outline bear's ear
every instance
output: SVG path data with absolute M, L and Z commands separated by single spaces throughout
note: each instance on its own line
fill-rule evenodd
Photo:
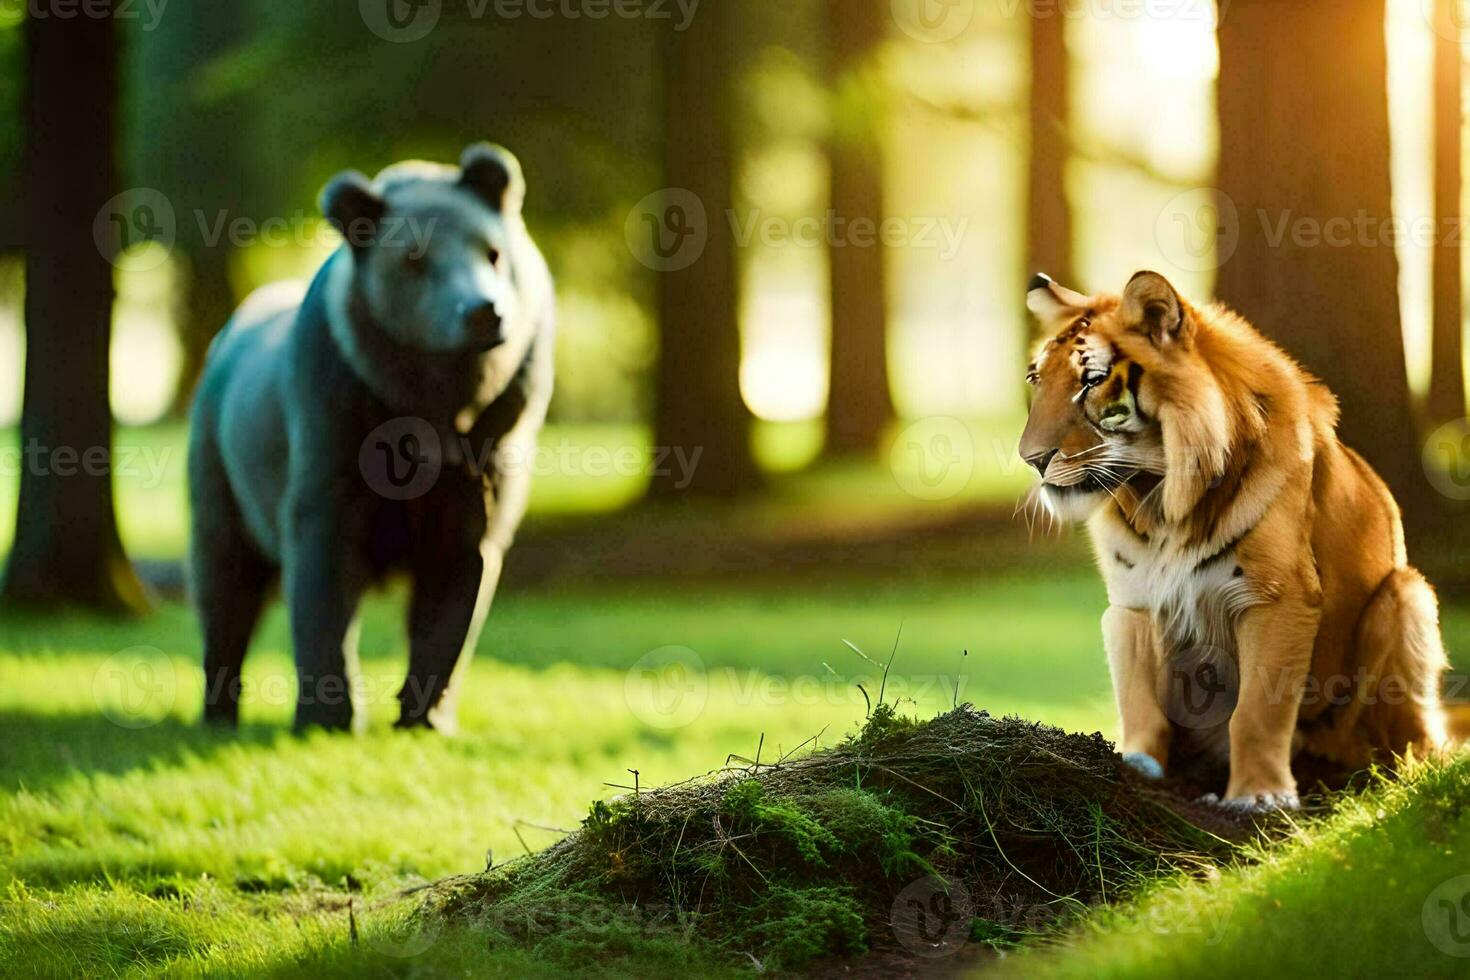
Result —
M 378 225 L 386 209 L 386 202 L 379 196 L 366 176 L 356 171 L 345 171 L 331 179 L 321 193 L 319 202 L 322 213 L 355 249 L 369 246 L 376 236 Z
M 1159 273 L 1144 270 L 1134 276 L 1124 291 L 1122 313 L 1125 324 L 1148 337 L 1160 349 L 1176 345 L 1188 346 L 1193 334 L 1193 323 L 1187 314 L 1182 301 L 1170 283 Z
M 462 174 L 460 184 L 479 196 L 491 207 L 504 213 L 519 213 L 523 202 L 525 190 L 522 170 L 516 157 L 503 147 L 488 143 L 476 143 L 467 148 L 462 155 L 460 163 Z

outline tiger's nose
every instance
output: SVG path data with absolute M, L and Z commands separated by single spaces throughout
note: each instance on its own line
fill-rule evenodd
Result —
M 1040 476 L 1044 478 L 1049 464 L 1059 451 L 1055 449 L 1051 449 L 1037 453 L 1027 457 L 1026 462 L 1034 468 Z

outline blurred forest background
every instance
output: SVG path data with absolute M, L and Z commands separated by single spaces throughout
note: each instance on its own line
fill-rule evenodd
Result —
M 282 277 L 308 278 L 335 244 L 312 202 L 331 173 L 416 157 L 451 161 L 468 140 L 490 137 L 516 150 L 530 178 L 529 219 L 559 277 L 562 331 L 552 437 L 605 447 L 702 446 L 703 458 L 686 487 L 639 468 L 553 465 L 546 493 L 571 510 L 611 511 L 651 494 L 736 497 L 792 472 L 843 474 L 823 489 L 864 501 L 863 472 L 904 486 L 959 458 L 970 478 L 908 494 L 914 505 L 1010 501 L 1027 483 L 1012 450 L 1025 395 L 1019 368 L 1031 335 L 1020 285 L 1037 268 L 1086 291 L 1116 290 L 1136 268 L 1159 268 L 1188 296 L 1226 298 L 1325 377 L 1345 402 L 1345 430 L 1401 494 L 1419 537 L 1443 541 L 1447 501 L 1421 466 L 1422 437 L 1464 413 L 1459 22 L 1454 4 L 1406 0 L 1292 3 L 1157 0 L 1135 4 L 794 0 L 635 5 L 636 17 L 499 4 L 241 2 L 137 7 L 109 20 L 31 17 L 37 39 L 28 61 L 24 4 L 0 6 L 0 175 L 19 192 L 0 199 L 0 429 L 21 423 L 28 335 L 35 407 L 20 444 L 106 446 L 106 408 L 121 426 L 150 427 L 173 449 L 205 349 L 236 303 L 255 287 Z M 105 599 L 115 585 L 76 583 L 108 540 L 104 487 L 29 474 L 9 592 Z M 123 526 L 141 553 L 168 557 L 182 495 Z M 680 235 L 676 190 L 696 197 L 698 251 L 692 264 L 650 253 L 648 235 Z M 151 489 L 181 494 L 179 454 Z M 25 259 L 29 245 L 36 282 L 27 335 Z M 1468 460 L 1457 443 L 1442 458 L 1453 479 Z M 13 513 L 15 465 L 0 484 L 0 504 Z M 1344 243 L 1331 243 L 1333 219 L 1355 222 Z M 117 295 L 78 286 L 107 274 Z
M 1024 285 L 1038 269 L 1083 291 L 1118 291 L 1138 268 L 1156 268 L 1191 299 L 1224 298 L 1326 379 L 1344 402 L 1343 434 L 1388 478 L 1407 513 L 1413 558 L 1439 587 L 1458 697 L 1470 648 L 1470 425 L 1465 418 L 1462 3 L 1442 0 L 342 0 L 87 0 L 0 0 L 0 557 L 0 690 L 0 974 L 272 973 L 340 953 L 353 976 L 372 953 L 347 934 L 348 903 L 548 845 L 585 815 L 588 798 L 683 779 L 729 761 L 842 738 L 880 687 L 919 714 L 965 702 L 1086 732 L 1116 730 L 1098 623 L 1107 601 L 1080 532 L 1053 533 L 1024 506 L 1034 479 L 1015 452 L 1026 409 Z M 197 724 L 203 688 L 197 625 L 184 599 L 186 411 L 203 354 L 236 303 L 265 282 L 311 276 L 337 242 L 315 213 L 315 195 L 333 173 L 419 157 L 448 162 L 481 138 L 513 148 L 528 175 L 527 219 L 559 280 L 559 382 L 531 504 L 463 694 L 459 739 L 404 738 L 387 728 L 405 666 L 401 589 L 363 606 L 359 738 L 289 737 L 295 674 L 282 610 L 267 614 L 246 664 L 242 730 L 224 735 Z M 898 651 L 883 680 L 873 662 Z

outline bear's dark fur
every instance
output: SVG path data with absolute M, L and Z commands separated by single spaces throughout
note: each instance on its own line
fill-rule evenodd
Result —
M 233 725 L 238 720 L 241 664 L 267 593 L 280 580 L 289 612 L 298 679 L 296 726 L 353 726 L 357 607 L 364 590 L 390 571 L 406 571 L 411 581 L 408 675 L 399 696 L 399 726 L 452 727 L 456 677 L 466 666 L 494 592 L 505 552 L 525 511 L 535 442 L 551 395 L 554 322 L 552 279 L 520 216 L 524 187 L 518 163 L 507 151 L 484 144 L 467 149 L 458 168 L 418 163 L 395 164 L 372 181 L 355 172 L 338 175 L 322 193 L 322 211 L 346 238 L 301 297 L 271 286 L 246 300 L 211 348 L 194 406 L 189 461 L 192 527 L 191 579 L 204 635 L 205 720 Z

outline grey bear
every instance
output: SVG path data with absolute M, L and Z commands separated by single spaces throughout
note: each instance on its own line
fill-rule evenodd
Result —
M 391 166 L 371 181 L 357 171 L 339 174 L 322 191 L 320 209 L 345 240 L 301 295 L 269 286 L 245 300 L 210 349 L 193 408 L 188 462 L 192 515 L 191 578 L 204 641 L 206 722 L 237 724 L 243 659 L 264 602 L 279 581 L 288 610 L 298 683 L 296 727 L 353 728 L 357 608 L 365 590 L 396 571 L 410 578 L 409 661 L 397 726 L 453 729 L 457 680 L 471 656 L 529 494 L 530 460 L 551 397 L 555 299 L 548 266 L 522 221 L 524 182 L 517 159 L 501 148 L 479 143 L 466 149 L 457 168 L 412 161 Z

